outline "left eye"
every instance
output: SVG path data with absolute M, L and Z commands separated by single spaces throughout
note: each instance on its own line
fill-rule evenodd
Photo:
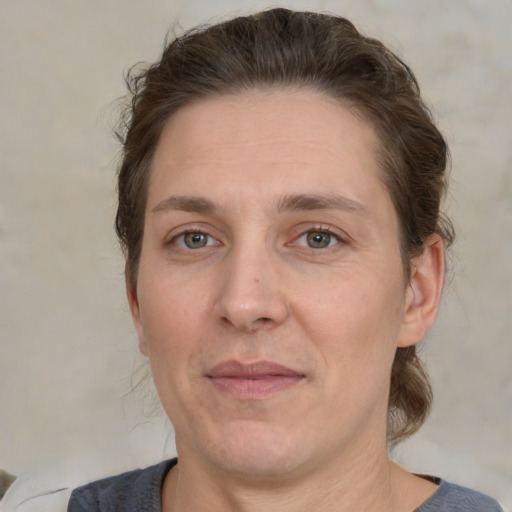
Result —
M 174 240 L 175 244 L 180 248 L 185 249 L 200 249 L 214 244 L 215 240 L 211 236 L 206 233 L 193 231 L 184 233 L 178 236 Z
M 305 233 L 298 238 L 298 243 L 301 245 L 306 245 L 310 248 L 315 249 L 323 249 L 334 245 L 340 241 L 338 237 L 331 233 L 324 231 L 309 231 Z

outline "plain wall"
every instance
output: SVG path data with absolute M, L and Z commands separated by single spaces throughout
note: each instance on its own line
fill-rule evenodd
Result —
M 112 101 L 124 93 L 123 72 L 136 62 L 157 59 L 167 31 L 178 20 L 183 28 L 212 19 L 216 21 L 235 11 L 242 13 L 276 5 L 339 12 L 353 21 L 363 32 L 383 39 L 411 64 L 453 153 L 452 187 L 448 207 L 458 229 L 452 280 L 447 287 L 440 316 L 423 349 L 433 381 L 436 402 L 429 420 L 417 436 L 396 450 L 396 458 L 414 470 L 434 474 L 490 493 L 512 509 L 512 140 L 511 129 L 512 109 L 512 3 L 508 1 L 460 0 L 354 0 L 271 2 L 232 0 L 145 1 L 125 0 L 4 0 L 0 5 L 0 347 L 0 468 L 19 475 L 35 469 L 71 467 L 86 480 L 153 462 L 173 453 L 172 431 L 161 415 L 151 415 L 151 400 L 142 393 L 129 393 L 139 374 L 133 370 L 141 363 L 124 295 L 123 262 L 113 234 L 116 156 L 118 148 L 109 128 L 116 116 Z

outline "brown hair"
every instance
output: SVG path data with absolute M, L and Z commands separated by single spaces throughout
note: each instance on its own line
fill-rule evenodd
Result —
M 139 72 L 132 71 L 127 78 L 131 101 L 124 118 L 120 137 L 123 143 L 123 157 L 118 177 L 119 204 L 116 219 L 116 230 L 126 257 L 127 277 L 135 284 L 143 237 L 144 216 L 151 161 L 165 123 L 179 108 L 197 99 L 265 87 L 303 87 L 317 90 L 354 108 L 372 122 L 380 140 L 380 156 L 383 178 L 399 218 L 401 251 L 405 274 L 409 276 L 411 256 L 420 254 L 428 237 L 437 232 L 448 246 L 453 240 L 453 228 L 440 212 L 440 203 L 445 192 L 448 149 L 420 95 L 419 86 L 410 68 L 379 41 L 361 35 L 350 21 L 338 16 L 278 8 L 211 26 L 192 30 L 170 42 L 157 63 Z M 416 346 L 397 349 L 392 371 L 388 416 L 388 439 L 393 444 L 413 434 L 424 421 L 433 399 L 428 378 L 416 353 Z

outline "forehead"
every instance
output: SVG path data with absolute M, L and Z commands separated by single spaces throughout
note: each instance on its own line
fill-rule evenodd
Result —
M 163 130 L 160 140 L 171 138 L 181 145 L 184 141 L 188 142 L 191 135 L 201 139 L 205 144 L 203 149 L 210 149 L 206 145 L 214 145 L 218 142 L 225 143 L 229 138 L 234 148 L 238 144 L 253 143 L 263 135 L 273 138 L 273 142 L 278 145 L 288 137 L 288 143 L 299 145 L 307 140 L 313 143 L 323 140 L 334 148 L 345 142 L 349 144 L 363 135 L 370 146 L 364 149 L 371 150 L 371 145 L 376 147 L 377 139 L 372 124 L 353 106 L 312 89 L 290 89 L 251 90 L 238 93 L 215 96 L 197 100 L 181 108 L 170 117 Z
M 246 196 L 248 191 L 261 192 L 268 196 L 273 190 L 293 194 L 324 194 L 333 192 L 356 195 L 366 190 L 383 191 L 377 159 L 378 142 L 372 125 L 353 109 L 316 91 L 308 90 L 267 90 L 246 92 L 199 100 L 182 108 L 169 119 L 162 133 L 153 159 L 148 201 L 149 208 L 171 187 L 173 193 L 190 193 L 193 186 L 195 195 L 211 195 L 222 184 L 231 188 L 238 186 L 239 196 Z

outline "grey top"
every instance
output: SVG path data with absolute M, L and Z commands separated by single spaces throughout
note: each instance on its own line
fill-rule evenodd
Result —
M 163 480 L 172 467 L 177 463 L 176 458 L 142 470 L 136 470 L 94 482 L 78 488 L 73 491 L 70 498 L 67 511 L 72 512 L 161 512 L 161 501 L 160 497 Z M 495 500 L 481 493 L 438 479 L 439 485 L 437 491 L 422 505 L 414 512 L 504 512 Z
M 450 483 L 441 479 L 437 490 L 430 498 L 413 512 L 504 512 L 500 505 L 492 498 L 486 495 L 476 491 Z

